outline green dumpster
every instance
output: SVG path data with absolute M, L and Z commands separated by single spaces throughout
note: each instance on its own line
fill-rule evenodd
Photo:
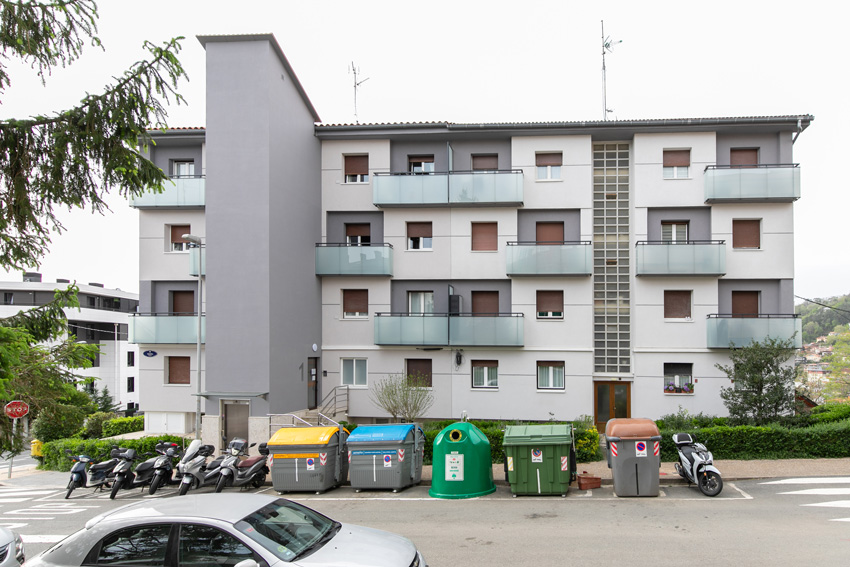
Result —
M 547 424 L 545 425 L 530 425 L 508 426 L 504 435 L 503 446 L 506 457 L 506 477 L 510 485 L 513 496 L 520 495 L 559 495 L 566 496 L 576 471 L 573 434 L 571 424 Z
M 491 454 L 489 440 L 478 428 L 468 422 L 457 422 L 440 431 L 434 441 L 433 448 L 432 485 L 428 495 L 435 498 L 454 499 L 471 498 L 493 493 L 496 489 L 493 479 Z

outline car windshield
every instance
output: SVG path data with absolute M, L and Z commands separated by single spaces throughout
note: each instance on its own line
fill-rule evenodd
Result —
M 339 531 L 340 524 L 308 508 L 284 499 L 279 499 L 251 514 L 235 524 L 237 529 L 285 561 L 290 561 L 310 554 L 319 549 Z

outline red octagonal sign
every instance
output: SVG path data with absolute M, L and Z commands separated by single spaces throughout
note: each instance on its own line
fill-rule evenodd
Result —
M 27 403 L 23 401 L 18 400 L 16 401 L 12 401 L 6 404 L 5 409 L 5 414 L 10 418 L 20 418 L 26 416 L 29 411 L 29 407 Z

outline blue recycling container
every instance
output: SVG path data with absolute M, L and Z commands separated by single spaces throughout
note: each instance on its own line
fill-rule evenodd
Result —
M 425 438 L 423 430 L 414 424 L 388 424 L 384 425 L 363 425 L 356 428 L 348 438 L 349 472 L 351 487 L 358 491 L 365 489 L 390 489 L 396 491 L 421 482 Z

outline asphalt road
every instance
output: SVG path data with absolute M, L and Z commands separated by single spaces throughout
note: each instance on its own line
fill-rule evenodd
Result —
M 609 485 L 587 492 L 572 490 L 566 499 L 558 496 L 512 498 L 507 487 L 501 485 L 493 495 L 470 500 L 444 500 L 427 497 L 427 486 L 412 487 L 397 494 L 380 491 L 356 493 L 345 486 L 322 495 L 292 494 L 286 495 L 336 519 L 400 533 L 415 541 L 432 567 L 468 565 L 554 566 L 573 565 L 668 565 L 689 563 L 719 565 L 846 565 L 850 552 L 850 476 L 815 479 L 807 478 L 728 482 L 720 496 L 711 499 L 684 485 L 662 486 L 659 497 L 641 498 L 617 498 Z M 90 490 L 77 490 L 70 500 L 65 500 L 63 487 L 53 486 L 0 487 L 0 524 L 15 528 L 25 539 L 30 557 L 77 529 L 96 514 L 136 500 L 152 497 L 138 490 L 122 491 L 116 501 Z M 157 493 L 154 498 L 178 497 L 173 487 Z M 268 487 L 259 491 L 275 493 Z

